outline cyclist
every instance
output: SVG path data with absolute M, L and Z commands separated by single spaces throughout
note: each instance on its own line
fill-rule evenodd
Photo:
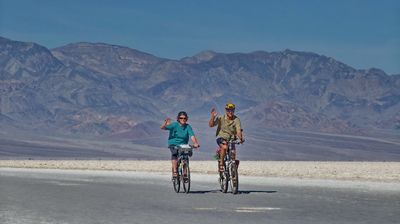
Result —
M 243 144 L 244 138 L 242 134 L 242 131 L 240 119 L 234 114 L 235 110 L 235 105 L 232 103 L 227 103 L 225 106 L 225 115 L 217 116 L 218 115 L 214 107 L 211 110 L 211 117 L 209 121 L 209 126 L 212 127 L 217 126 L 216 135 L 216 141 L 219 147 L 219 171 L 222 172 L 224 171 L 224 158 L 228 147 L 227 143 L 229 140 L 238 138 Z M 235 160 L 236 158 L 236 151 L 233 147 L 232 152 L 232 159 Z
M 183 144 L 188 144 L 190 138 L 193 143 L 193 147 L 196 148 L 200 147 L 191 126 L 187 123 L 188 117 L 187 113 L 184 111 L 178 112 L 177 121 L 171 123 L 171 119 L 167 118 L 161 126 L 160 128 L 164 130 L 169 130 L 168 145 L 169 150 L 170 148 L 171 154 L 172 172 L 173 178 L 177 178 L 177 164 L 178 150 L 176 146 Z

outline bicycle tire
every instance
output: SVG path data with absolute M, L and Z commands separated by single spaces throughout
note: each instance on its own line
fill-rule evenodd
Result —
M 183 168 L 183 172 L 181 178 L 182 176 L 181 180 L 183 187 L 185 193 L 189 193 L 191 184 L 190 171 L 189 163 L 187 162 L 188 163 L 184 163 Z M 186 174 L 186 178 L 185 176 L 184 174 Z
M 175 192 L 178 193 L 180 192 L 180 182 L 181 172 L 179 168 L 177 172 L 177 177 L 172 179 L 172 181 L 173 187 Z M 179 166 L 179 163 L 178 164 Z
M 227 193 L 228 189 L 228 178 L 226 174 L 228 172 L 223 171 L 225 172 L 220 172 L 220 176 L 219 180 L 221 188 L 221 192 L 226 193 Z
M 238 193 L 239 185 L 239 176 L 237 167 L 235 163 L 232 163 L 230 167 L 230 179 L 232 194 L 236 194 Z
M 178 176 L 176 179 L 175 177 L 172 181 L 173 187 L 175 192 L 178 193 L 179 193 L 180 189 L 180 179 Z

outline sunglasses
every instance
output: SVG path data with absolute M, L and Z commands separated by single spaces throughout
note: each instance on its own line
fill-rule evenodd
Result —
M 236 110 L 232 109 L 226 109 L 226 112 L 234 112 Z
M 179 120 L 187 120 L 187 118 L 185 117 L 179 117 Z

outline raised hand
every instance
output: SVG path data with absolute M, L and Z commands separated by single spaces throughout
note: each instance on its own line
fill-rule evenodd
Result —
M 166 118 L 168 119 L 165 119 L 163 123 L 160 127 L 161 129 L 165 130 L 167 125 L 169 125 L 171 123 L 171 119 L 170 118 Z
M 215 108 L 212 108 L 211 111 L 211 115 L 212 117 L 216 117 L 218 114 Z

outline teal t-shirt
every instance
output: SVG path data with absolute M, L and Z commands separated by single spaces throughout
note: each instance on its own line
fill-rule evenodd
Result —
M 189 137 L 194 136 L 194 133 L 191 126 L 188 124 L 186 124 L 182 126 L 177 122 L 173 122 L 165 127 L 166 130 L 169 130 L 169 134 L 168 143 L 169 146 L 174 145 L 188 144 L 189 140 Z

